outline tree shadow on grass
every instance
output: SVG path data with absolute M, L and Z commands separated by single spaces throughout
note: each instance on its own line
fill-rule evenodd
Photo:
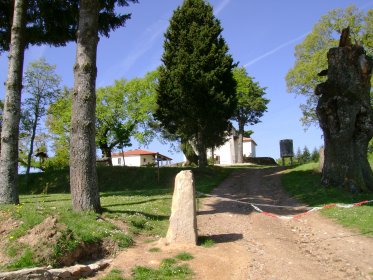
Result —
M 138 214 L 142 215 L 147 218 L 153 220 L 158 220 L 160 221 L 169 219 L 169 216 L 163 215 L 158 215 L 150 214 L 145 212 L 137 211 L 123 210 L 119 210 L 109 209 L 105 207 L 103 207 L 101 208 L 103 213 L 121 214 L 134 215 Z
M 123 203 L 111 204 L 105 204 L 105 207 L 111 207 L 129 205 L 136 205 L 143 204 L 156 201 L 163 200 L 169 200 L 172 198 L 163 198 L 159 199 L 151 199 L 145 200 L 134 202 Z

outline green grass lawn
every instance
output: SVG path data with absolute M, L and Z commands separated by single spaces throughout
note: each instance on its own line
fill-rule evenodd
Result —
M 5 248 L 1 248 L 2 252 L 10 259 L 9 263 L 0 265 L 0 270 L 9 270 L 40 265 L 46 265 L 59 266 L 59 258 L 83 244 L 101 243 L 107 240 L 114 241 L 118 248 L 131 246 L 133 236 L 139 233 L 145 234 L 154 239 L 165 235 L 167 229 L 175 175 L 183 168 L 161 168 L 159 183 L 156 168 L 139 168 L 107 167 L 98 169 L 98 174 L 101 202 L 103 213 L 99 215 L 93 212 L 83 213 L 74 213 L 71 208 L 71 198 L 69 192 L 68 170 L 63 170 L 59 172 L 32 174 L 27 191 L 21 178 L 21 188 L 20 205 L 0 205 L 0 224 L 11 217 L 20 223 L 14 230 L 6 233 L 6 240 Z M 49 215 L 57 218 L 58 224 L 63 225 L 61 236 L 56 244 L 38 244 L 39 248 L 31 247 L 19 242 L 19 238 L 23 236 L 32 228 L 45 220 Z M 211 167 L 202 169 L 193 169 L 197 191 L 204 192 L 209 192 L 221 182 L 233 170 L 217 167 Z M 51 254 L 40 256 L 34 252 L 48 249 Z M 118 228 L 118 221 L 127 228 L 127 233 Z
M 350 204 L 366 200 L 373 200 L 373 193 L 368 193 L 352 194 L 340 188 L 332 187 L 326 188 L 320 185 L 321 174 L 317 171 L 318 163 L 311 163 L 288 169 L 282 177 L 282 181 L 283 185 L 289 194 L 311 206 L 321 206 L 333 203 Z M 351 228 L 358 229 L 361 233 L 373 236 L 373 202 L 362 206 L 350 208 L 349 209 L 337 208 L 324 209 L 320 212 L 326 216 L 331 218 L 344 225 Z

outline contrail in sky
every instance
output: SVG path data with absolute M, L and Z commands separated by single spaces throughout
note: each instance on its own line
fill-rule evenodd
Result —
M 307 32 L 298 37 L 291 40 L 282 44 L 271 50 L 261 55 L 245 64 L 244 67 L 246 67 L 252 65 L 257 62 L 271 55 L 288 46 L 304 38 L 310 32 Z
M 215 15 L 217 15 L 229 4 L 231 0 L 222 0 L 222 2 L 218 5 L 214 11 Z

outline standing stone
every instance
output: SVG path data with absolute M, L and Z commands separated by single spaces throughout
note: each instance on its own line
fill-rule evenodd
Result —
M 196 208 L 195 189 L 192 171 L 186 170 L 178 173 L 175 179 L 175 183 L 174 192 L 172 200 L 172 207 L 169 228 L 166 237 L 166 244 L 180 244 L 197 245 L 197 231 Z

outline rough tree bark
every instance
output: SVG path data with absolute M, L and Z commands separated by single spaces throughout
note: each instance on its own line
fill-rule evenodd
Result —
M 80 0 L 79 22 L 77 40 L 77 44 L 76 63 L 74 67 L 74 87 L 72 99 L 72 114 L 71 125 L 72 129 L 70 155 L 70 181 L 73 209 L 76 211 L 82 211 L 87 210 L 100 211 L 100 201 L 97 181 L 96 164 L 95 125 L 95 108 L 96 104 L 95 85 L 97 72 L 96 65 L 96 59 L 98 39 L 98 26 L 99 4 L 99 0 Z
M 243 157 L 243 139 L 244 129 L 244 125 L 243 123 L 239 123 L 238 136 L 237 147 L 238 151 L 237 158 L 237 163 L 242 163 L 244 162 Z
M 35 107 L 36 108 L 34 116 L 33 124 L 32 128 L 32 132 L 30 142 L 30 146 L 28 155 L 27 160 L 27 166 L 25 175 L 26 179 L 26 186 L 28 186 L 28 182 L 31 165 L 33 151 L 35 138 L 36 134 L 37 124 L 38 126 L 39 113 L 39 109 L 38 111 L 39 105 L 39 98 Z
M 196 146 L 198 154 L 198 167 L 203 168 L 201 167 L 205 167 L 208 165 L 207 158 L 207 150 L 202 134 L 204 133 L 198 132 L 197 141 Z
M 19 203 L 18 188 L 18 148 L 19 128 L 21 105 L 22 76 L 23 68 L 25 43 L 23 35 L 25 27 L 25 23 L 26 1 L 22 0 L 15 0 L 14 5 L 14 10 L 13 23 L 11 31 L 11 38 L 8 69 L 8 79 L 6 83 L 6 92 L 3 115 L 3 123 L 1 135 L 0 177 L 0 203 Z
M 366 56 L 363 46 L 347 44 L 341 36 L 340 47 L 329 49 L 328 60 L 327 81 L 318 85 L 315 90 L 315 95 L 321 95 L 317 107 L 317 115 L 324 135 L 325 149 L 325 159 L 322 174 L 322 184 L 342 187 L 352 192 L 373 190 L 373 174 L 367 159 L 367 151 L 368 143 L 373 135 L 373 111 L 370 102 L 370 81 L 373 63 L 372 58 Z

